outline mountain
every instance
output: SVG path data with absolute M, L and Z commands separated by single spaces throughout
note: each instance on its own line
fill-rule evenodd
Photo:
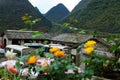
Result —
M 63 22 L 65 21 L 69 21 L 70 18 L 77 19 L 78 21 L 79 22 L 75 25 L 79 28 L 90 30 L 102 31 L 103 32 L 118 33 L 120 32 L 120 0 L 83 0 L 78 3 L 78 4 L 73 10 L 70 14 L 70 15 L 66 17 L 63 21 Z
M 54 21 L 52 22 L 57 22 L 66 16 L 70 13 L 68 9 L 62 4 L 61 3 L 57 5 L 49 10 L 45 15 L 45 17 L 49 20 Z
M 44 17 L 39 11 L 37 8 L 33 7 L 31 3 L 27 0 L 0 0 L 0 33 L 5 30 L 8 29 L 16 29 L 27 28 L 29 25 L 24 24 L 24 23 L 21 18 L 21 17 L 27 13 L 27 14 L 31 15 L 34 19 L 36 18 L 40 18 L 41 20 L 34 26 L 34 30 L 40 30 L 47 31 L 50 27 L 51 29 L 52 25 L 51 22 Z

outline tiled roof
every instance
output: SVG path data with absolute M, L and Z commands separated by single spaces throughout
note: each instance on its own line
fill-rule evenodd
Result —
M 88 35 L 76 34 L 64 33 L 65 34 L 61 34 L 52 38 L 52 40 L 62 41 L 67 42 L 81 43 L 89 39 L 93 38 L 93 35 Z
M 7 29 L 6 34 L 9 40 L 10 39 L 52 39 L 50 38 L 56 35 L 57 34 L 49 33 L 42 33 L 42 36 L 37 37 L 33 38 L 32 35 L 33 37 L 34 32 L 39 32 L 37 31 L 22 31 L 18 30 L 20 31 L 16 30 L 8 30 Z

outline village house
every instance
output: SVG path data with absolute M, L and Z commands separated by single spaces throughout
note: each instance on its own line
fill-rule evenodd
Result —
M 49 46 L 50 44 L 51 46 L 51 42 L 53 44 L 57 44 L 57 45 L 59 44 L 65 46 L 69 46 L 67 50 L 69 50 L 69 52 L 68 53 L 72 55 L 72 59 L 73 58 L 75 63 L 77 64 L 80 58 L 80 55 L 78 54 L 79 52 L 77 50 L 78 46 L 83 43 L 87 41 L 88 40 L 95 40 L 97 42 L 97 46 L 102 48 L 99 48 L 99 51 L 104 51 L 102 52 L 106 51 L 106 53 L 108 48 L 109 48 L 108 44 L 107 46 L 105 42 L 103 39 L 98 38 L 94 38 L 93 35 L 83 34 L 67 33 L 60 34 L 50 33 L 42 33 L 42 36 L 38 36 L 34 38 L 33 35 L 34 32 L 39 32 L 37 31 L 28 31 L 12 30 L 7 30 L 4 34 L 1 39 L 2 39 L 3 44 L 8 45 L 12 44 L 23 45 L 26 43 L 40 43 L 44 44 L 45 41 L 47 41 Z
M 42 36 L 33 37 L 33 35 L 35 32 L 39 32 L 37 31 L 29 31 L 13 30 L 6 30 L 6 31 L 3 35 L 1 39 L 1 42 L 6 45 L 15 44 L 20 45 L 24 45 L 26 43 L 40 43 L 44 44 L 45 41 L 47 41 L 49 45 L 51 43 L 56 44 L 60 44 L 69 46 L 73 49 L 76 49 L 78 46 L 79 45 L 82 43 L 84 43 L 86 41 L 91 39 L 94 40 L 100 44 L 98 45 L 106 46 L 107 48 L 107 46 L 104 40 L 103 40 L 99 38 L 98 39 L 93 37 L 93 35 L 86 34 L 82 34 L 68 33 L 57 34 L 55 33 L 42 33 Z
M 6 30 L 2 37 L 3 44 L 9 45 L 10 44 L 24 45 L 26 43 L 43 43 L 44 41 L 48 41 L 48 43 L 52 43 L 50 42 L 57 44 L 57 43 L 65 45 L 74 46 L 76 44 L 81 43 L 93 37 L 92 35 L 85 35 L 75 34 L 65 33 L 61 34 L 51 33 L 42 33 L 42 34 L 41 36 L 33 37 L 33 35 L 35 32 L 39 32 L 37 31 L 28 31 L 14 30 Z
M 3 38 L 3 42 L 5 40 L 7 40 L 3 43 L 8 45 L 12 44 L 23 45 L 26 43 L 41 43 L 45 41 L 48 41 L 48 43 L 51 38 L 51 36 L 55 36 L 55 34 L 44 33 L 43 32 L 41 36 L 33 37 L 33 35 L 35 32 L 39 32 L 37 31 L 28 31 L 14 30 L 6 30 L 6 33 L 5 31 Z

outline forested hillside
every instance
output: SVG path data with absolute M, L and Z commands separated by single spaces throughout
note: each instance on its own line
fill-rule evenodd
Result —
M 0 0 L 0 33 L 7 29 L 17 29 L 26 28 L 30 28 L 28 27 L 29 25 L 24 24 L 24 23 L 21 18 L 22 16 L 26 14 L 26 13 L 30 15 L 34 18 L 40 18 L 40 21 L 35 25 L 33 29 L 36 30 L 41 30 L 46 31 L 52 26 L 51 22 L 44 17 L 37 9 L 38 8 L 34 8 L 28 0 Z
M 75 27 L 76 27 L 89 30 L 95 30 L 105 32 L 109 32 L 116 33 L 120 32 L 120 0 L 82 0 L 74 9 L 68 17 L 63 20 L 63 22 L 68 21 L 69 21 L 70 18 L 77 19 L 78 21 L 78 22 Z
M 54 22 L 57 22 L 69 14 L 69 10 L 62 4 L 61 3 L 57 5 L 49 10 L 45 15 L 46 18 Z

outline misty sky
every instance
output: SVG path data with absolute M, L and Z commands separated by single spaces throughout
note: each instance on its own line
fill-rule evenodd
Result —
M 62 3 L 66 6 L 69 11 L 70 11 L 82 0 L 29 0 L 32 4 L 34 6 L 39 7 L 37 8 L 41 11 L 40 12 L 44 14 L 45 13 L 53 7 L 60 3 Z

